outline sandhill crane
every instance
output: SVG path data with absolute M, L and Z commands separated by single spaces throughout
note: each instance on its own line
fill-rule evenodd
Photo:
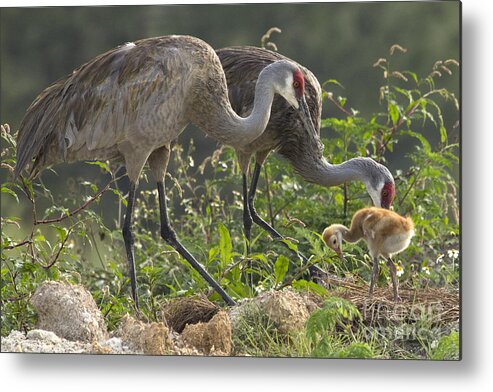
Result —
M 122 230 L 129 266 L 133 299 L 138 309 L 134 254 L 134 240 L 132 221 L 137 185 L 143 167 L 147 161 L 156 180 L 160 207 L 161 237 L 187 260 L 230 306 L 236 304 L 179 241 L 168 219 L 165 195 L 165 176 L 170 153 L 170 145 L 189 123 L 194 123 L 208 135 L 225 144 L 240 148 L 256 139 L 264 130 L 269 119 L 272 102 L 276 93 L 281 95 L 299 112 L 307 132 L 315 133 L 304 96 L 304 76 L 293 62 L 285 60 L 273 62 L 260 73 L 255 89 L 255 98 L 251 114 L 244 118 L 234 112 L 229 102 L 226 81 L 220 61 L 212 48 L 200 39 L 188 36 L 165 36 L 145 39 L 122 45 L 96 57 L 43 91 L 30 106 L 20 126 L 17 142 L 17 165 L 15 171 L 18 176 L 34 158 L 29 177 L 34 177 L 42 169 L 57 163 L 84 160 L 106 160 L 125 164 L 130 183 L 127 208 Z
M 369 158 L 358 157 L 337 165 L 330 164 L 322 155 L 323 145 L 320 140 L 320 123 L 322 106 L 321 87 L 315 76 L 306 68 L 296 63 L 303 73 L 305 80 L 306 99 L 311 116 L 315 123 L 317 132 L 306 132 L 304 124 L 294 110 L 283 100 L 278 98 L 274 99 L 271 116 L 264 133 L 254 140 L 235 148 L 243 178 L 244 218 L 244 229 L 248 244 L 250 241 L 252 220 L 275 238 L 283 238 L 278 232 L 259 216 L 254 206 L 254 199 L 262 164 L 272 150 L 276 150 L 292 164 L 296 170 L 305 180 L 325 186 L 335 186 L 348 181 L 359 180 L 363 182 L 375 206 L 386 208 L 391 206 L 395 193 L 394 179 L 386 167 Z M 255 93 L 255 84 L 262 69 L 275 61 L 284 60 L 293 61 L 278 53 L 257 47 L 243 46 L 223 48 L 216 51 L 222 64 L 226 76 L 231 104 L 234 110 L 240 115 L 248 115 L 252 110 Z M 247 172 L 252 155 L 255 155 L 255 165 L 249 191 L 247 183 Z
M 357 242 L 362 239 L 367 243 L 370 254 L 373 260 L 373 268 L 369 291 L 369 297 L 371 297 L 373 292 L 374 284 L 379 272 L 379 266 L 378 257 L 383 256 L 387 261 L 391 274 L 393 286 L 394 301 L 398 300 L 398 292 L 396 270 L 395 265 L 391 257 L 407 248 L 414 234 L 414 224 L 410 217 L 403 217 L 392 211 L 373 207 L 358 210 L 353 216 L 350 229 L 340 224 L 334 224 L 326 228 L 323 233 L 322 237 L 326 244 L 342 258 L 342 240 L 352 243 Z

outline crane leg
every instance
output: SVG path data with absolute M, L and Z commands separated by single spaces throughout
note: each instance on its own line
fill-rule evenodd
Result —
M 179 253 L 183 258 L 189 262 L 192 266 L 214 289 L 223 299 L 228 305 L 232 306 L 236 305 L 235 301 L 231 298 L 215 280 L 178 240 L 175 232 L 169 222 L 165 194 L 165 184 L 163 180 L 157 182 L 160 209 L 161 231 L 161 237 Z
M 136 281 L 135 265 L 134 254 L 134 236 L 132 228 L 133 215 L 134 207 L 134 203 L 136 195 L 136 184 L 131 181 L 128 195 L 127 206 L 125 217 L 122 229 L 123 238 L 126 250 L 128 263 L 129 267 L 129 271 L 131 282 L 132 297 L 134 301 L 136 309 L 139 309 L 139 305 L 137 292 Z
M 399 301 L 398 288 L 397 274 L 397 270 L 395 265 L 392 259 L 389 257 L 387 261 L 390 270 L 393 287 L 393 298 L 394 302 L 395 302 Z
M 261 170 L 262 166 L 258 163 L 256 163 L 252 178 L 250 189 L 248 195 L 248 205 L 251 216 L 254 222 L 276 239 L 283 239 L 285 238 L 263 219 L 259 216 L 255 208 L 254 203 L 255 195 Z M 310 265 L 309 270 L 311 275 L 316 277 L 320 277 L 327 274 L 321 268 L 315 265 Z M 283 242 L 284 245 L 293 252 L 297 254 L 297 256 L 301 258 L 304 264 L 308 263 L 308 259 L 301 252 L 293 250 L 286 244 Z
M 379 271 L 379 264 L 378 259 L 379 258 L 375 257 L 373 259 L 373 268 L 372 272 L 371 277 L 369 292 L 369 298 L 371 299 L 373 292 L 375 282 L 378 277 Z
M 244 229 L 246 241 L 247 256 L 250 254 L 251 247 L 250 242 L 251 244 L 251 229 L 253 222 L 252 218 L 248 204 L 248 193 L 247 178 L 246 174 L 243 174 L 243 201 L 244 205 L 243 216 Z M 246 278 L 248 286 L 251 288 L 253 287 L 253 274 L 247 271 Z M 248 259 L 247 264 L 247 268 L 251 270 L 252 264 L 251 259 Z

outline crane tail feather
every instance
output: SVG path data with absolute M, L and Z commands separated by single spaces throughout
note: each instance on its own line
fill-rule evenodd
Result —
M 27 110 L 25 115 L 21 123 L 17 137 L 16 163 L 14 174 L 17 178 L 30 164 L 29 177 L 32 178 L 45 166 L 45 162 L 58 160 L 58 157 L 48 157 L 46 154 L 53 151 L 51 147 L 54 145 L 58 151 L 63 144 L 61 128 L 59 112 L 61 107 L 60 97 L 61 89 L 60 85 L 55 84 L 42 92 L 31 105 Z M 34 158 L 34 163 L 30 165 Z

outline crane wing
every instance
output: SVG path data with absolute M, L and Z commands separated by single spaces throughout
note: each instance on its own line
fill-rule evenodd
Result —
M 137 122 L 149 118 L 141 114 L 154 111 L 172 94 L 173 82 L 182 77 L 180 73 L 172 70 L 186 68 L 176 48 L 148 40 L 142 40 L 136 44 L 130 43 L 122 45 L 103 54 L 76 69 L 69 75 L 53 84 L 42 92 L 28 109 L 19 129 L 18 139 L 16 172 L 20 173 L 32 158 L 37 158 L 34 166 L 45 163 L 50 158 L 45 155 L 55 152 L 65 160 L 68 149 L 78 150 L 83 147 L 90 151 L 110 148 L 118 143 L 129 126 L 138 126 Z

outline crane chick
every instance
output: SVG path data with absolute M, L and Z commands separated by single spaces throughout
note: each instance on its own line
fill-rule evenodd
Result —
M 369 291 L 369 297 L 371 298 L 373 291 L 375 280 L 379 272 L 378 256 L 383 256 L 387 261 L 391 274 L 393 286 L 394 301 L 399 300 L 398 293 L 396 267 L 391 257 L 407 248 L 414 233 L 414 224 L 410 217 L 403 217 L 392 211 L 380 208 L 372 207 L 358 210 L 354 215 L 349 230 L 346 226 L 339 224 L 332 224 L 324 230 L 322 237 L 325 243 L 331 248 L 342 258 L 341 244 L 343 240 L 351 243 L 355 243 L 362 239 L 367 243 L 370 255 L 373 260 L 373 268 Z

